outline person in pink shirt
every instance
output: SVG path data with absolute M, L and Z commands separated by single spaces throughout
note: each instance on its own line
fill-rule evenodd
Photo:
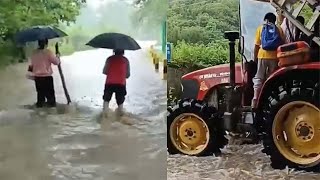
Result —
M 32 72 L 32 76 L 34 77 L 35 85 L 37 93 L 37 101 L 36 106 L 39 107 L 43 107 L 46 102 L 49 107 L 55 107 L 56 105 L 55 93 L 54 88 L 54 84 L 52 75 L 53 73 L 52 69 L 51 64 L 57 65 L 60 63 L 59 56 L 60 55 L 55 56 L 53 52 L 46 48 L 48 44 L 48 40 L 46 39 L 44 40 L 39 40 L 38 43 L 39 46 L 38 49 L 34 50 L 31 55 L 30 60 L 31 64 L 29 66 L 29 71 Z

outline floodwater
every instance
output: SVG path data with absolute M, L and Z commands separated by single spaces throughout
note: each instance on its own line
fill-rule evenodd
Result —
M 269 157 L 260 151 L 263 149 L 262 145 L 239 145 L 233 144 L 227 146 L 223 149 L 221 157 L 210 156 L 208 157 L 194 157 L 179 155 L 168 155 L 167 163 L 167 179 L 170 180 L 320 180 L 320 174 L 298 171 L 292 171 L 291 169 L 277 170 L 271 168 Z
M 127 83 L 127 90 L 128 94 L 124 106 L 126 114 L 121 118 L 115 116 L 113 112 L 106 118 L 101 118 L 102 100 L 105 76 L 101 72 L 107 56 L 111 55 L 111 51 L 98 49 L 76 53 L 70 56 L 62 57 L 62 66 L 70 96 L 73 103 L 67 107 L 57 67 L 54 67 L 55 88 L 58 105 L 57 109 L 44 110 L 29 108 L 35 101 L 35 89 L 33 81 L 27 80 L 25 76 L 27 64 L 20 64 L 11 66 L 0 72 L 0 180 L 7 180 L 129 180 L 161 180 L 166 179 L 166 130 L 165 126 L 166 100 L 166 81 L 161 80 L 161 75 L 155 72 L 151 62 L 147 57 L 146 50 L 125 53 L 131 63 L 131 76 Z M 114 98 L 110 105 L 113 110 L 117 107 Z

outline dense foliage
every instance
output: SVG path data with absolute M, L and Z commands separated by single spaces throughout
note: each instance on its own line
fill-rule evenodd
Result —
M 189 44 L 184 41 L 178 41 L 177 45 L 173 48 L 174 60 L 171 64 L 171 67 L 182 67 L 186 68 L 191 71 L 206 67 L 227 63 L 229 62 L 229 48 L 228 44 L 223 41 L 217 41 L 214 43 L 206 45 L 202 44 Z M 240 55 L 238 53 L 237 55 L 237 59 L 240 59 Z
M 37 25 L 57 25 L 61 22 L 70 22 L 74 21 L 79 13 L 80 5 L 86 1 L 84 0 L 28 0 L 20 0 L 16 1 L 8 0 L 0 0 L 0 35 L 3 40 L 11 39 L 14 33 L 21 29 L 32 26 Z
M 175 43 L 180 40 L 184 40 L 188 43 L 201 43 L 206 44 L 223 39 L 223 32 L 230 30 L 238 30 L 239 25 L 238 10 L 238 0 L 174 0 L 173 1 L 169 8 L 168 13 L 168 29 L 169 27 L 168 41 Z
M 228 42 L 224 40 L 223 33 L 226 31 L 239 29 L 239 25 L 238 6 L 239 2 L 235 0 L 173 0 L 169 6 L 168 15 L 168 41 L 174 44 L 173 53 L 173 61 L 172 65 L 189 68 L 200 68 L 224 63 L 228 63 Z
M 32 48 L 36 48 L 36 44 L 28 45 L 28 47 L 16 47 L 13 41 L 14 34 L 21 29 L 36 25 L 56 25 L 68 34 L 68 37 L 60 39 L 62 43 L 60 47 L 61 54 L 66 55 L 78 51 L 90 49 L 90 47 L 85 45 L 89 40 L 100 33 L 111 32 L 118 32 L 128 34 L 139 40 L 161 39 L 161 21 L 165 20 L 166 10 L 166 4 L 161 0 L 144 1 L 139 2 L 137 1 L 133 4 L 121 0 L 117 1 L 110 1 L 104 0 L 94 3 L 99 3 L 99 5 L 91 3 L 91 0 L 1 0 L 0 3 L 0 65 L 11 63 L 15 61 L 26 59 L 26 56 Z M 54 40 L 50 40 L 49 44 L 53 45 Z

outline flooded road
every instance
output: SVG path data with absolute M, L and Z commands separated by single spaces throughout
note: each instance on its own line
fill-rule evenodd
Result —
M 168 167 L 167 165 L 168 180 L 320 180 L 320 174 L 297 171 L 293 171 L 288 169 L 282 170 L 273 170 L 270 165 L 270 160 L 268 156 L 261 152 L 262 148 L 262 145 L 229 145 L 223 149 L 221 157 L 194 157 L 178 155 L 168 156 Z
M 146 50 L 125 53 L 131 64 L 131 76 L 127 82 L 127 90 L 128 94 L 124 106 L 126 115 L 120 119 L 112 114 L 106 119 L 101 118 L 102 99 L 105 77 L 101 72 L 106 59 L 112 51 L 99 49 L 76 53 L 70 56 L 62 57 L 62 65 L 68 89 L 73 103 L 67 107 L 57 68 L 53 67 L 54 73 L 56 96 L 58 104 L 57 111 L 47 110 L 36 110 L 25 106 L 32 105 L 36 99 L 35 89 L 33 81 L 27 80 L 25 76 L 27 65 L 23 64 L 8 67 L 0 72 L 0 180 L 73 180 L 161 180 L 166 179 L 166 131 L 165 127 L 166 99 L 166 81 L 161 80 L 161 75 L 154 72 L 151 61 L 147 57 Z M 117 107 L 114 98 L 110 104 L 112 110 Z

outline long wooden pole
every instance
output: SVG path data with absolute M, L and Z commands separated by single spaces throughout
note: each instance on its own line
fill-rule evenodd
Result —
M 71 103 L 71 99 L 66 86 L 65 80 L 61 66 L 61 62 L 58 66 L 58 68 L 61 79 L 64 91 L 67 101 L 67 104 L 70 104 Z M 58 41 L 55 46 L 56 54 L 60 54 L 59 52 L 59 48 Z

